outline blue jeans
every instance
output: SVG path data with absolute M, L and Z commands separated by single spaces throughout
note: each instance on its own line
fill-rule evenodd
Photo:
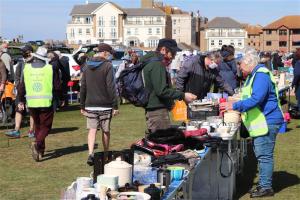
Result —
M 273 159 L 273 155 L 275 144 L 277 134 L 279 129 L 281 125 L 268 125 L 268 127 L 269 131 L 267 135 L 254 138 L 253 140 L 254 148 L 255 155 L 258 161 L 259 173 L 259 183 L 258 185 L 265 189 L 269 189 L 272 188 L 272 179 L 274 162 Z
M 296 90 L 296 96 L 298 109 L 300 112 L 300 86 L 298 86 Z

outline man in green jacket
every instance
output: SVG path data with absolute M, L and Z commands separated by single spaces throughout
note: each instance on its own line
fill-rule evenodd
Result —
M 150 93 L 149 101 L 145 108 L 146 112 L 146 122 L 149 133 L 154 132 L 159 129 L 166 129 L 170 127 L 170 120 L 168 111 L 171 110 L 174 104 L 174 100 L 185 100 L 186 102 L 190 102 L 196 99 L 198 97 L 190 93 L 184 93 L 173 88 L 172 89 L 171 81 L 170 77 L 167 71 L 167 67 L 175 57 L 177 51 L 180 51 L 175 40 L 171 39 L 161 39 L 155 52 L 149 52 L 148 54 L 141 58 L 141 62 L 150 62 L 144 67 L 143 71 L 145 86 Z

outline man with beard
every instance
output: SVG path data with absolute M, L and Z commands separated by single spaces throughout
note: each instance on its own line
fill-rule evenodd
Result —
M 171 110 L 174 104 L 174 100 L 183 100 L 183 99 L 187 102 L 191 102 L 198 97 L 190 93 L 186 93 L 179 91 L 172 87 L 170 78 L 166 68 L 170 64 L 172 60 L 175 56 L 177 51 L 180 51 L 175 40 L 171 39 L 160 39 L 156 51 L 147 53 L 148 54 L 141 58 L 141 62 L 148 62 L 143 69 L 145 87 L 150 93 L 148 104 L 145 108 L 146 112 L 146 122 L 149 133 L 154 132 L 159 129 L 166 129 L 170 127 L 170 120 L 168 111 Z

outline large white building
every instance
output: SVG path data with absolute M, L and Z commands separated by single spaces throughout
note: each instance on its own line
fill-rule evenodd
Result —
M 205 38 L 207 46 L 207 50 L 209 51 L 219 49 L 224 45 L 231 45 L 235 47 L 237 49 L 243 49 L 245 46 L 245 41 L 247 37 L 247 33 L 243 27 L 240 23 L 228 17 L 216 17 L 207 24 L 205 31 Z
M 129 9 L 124 9 L 127 15 L 124 21 L 124 44 L 131 47 L 138 46 L 153 48 L 157 46 L 159 39 L 166 37 L 165 36 L 165 30 L 166 24 L 165 13 L 158 9 L 152 8 L 131 8 Z
M 111 2 L 107 2 L 103 3 L 88 3 L 84 5 L 75 5 L 70 14 L 72 19 L 67 25 L 66 31 L 68 43 L 71 44 L 82 44 L 99 43 L 104 42 L 110 44 L 124 44 L 130 46 L 142 46 L 152 48 L 158 45 L 158 40 L 165 37 L 166 18 L 165 13 L 159 9 L 153 8 L 140 8 L 136 9 L 134 8 L 124 9 Z
M 176 40 L 177 43 L 184 43 L 188 45 L 196 44 L 196 18 L 191 15 L 192 14 L 185 13 L 181 13 L 179 14 L 171 14 L 172 24 L 172 38 Z

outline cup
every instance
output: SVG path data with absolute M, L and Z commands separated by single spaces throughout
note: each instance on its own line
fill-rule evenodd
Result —
M 168 167 L 168 168 L 171 172 L 171 177 L 172 181 L 174 180 L 178 181 L 182 180 L 184 174 L 185 168 L 183 167 Z

